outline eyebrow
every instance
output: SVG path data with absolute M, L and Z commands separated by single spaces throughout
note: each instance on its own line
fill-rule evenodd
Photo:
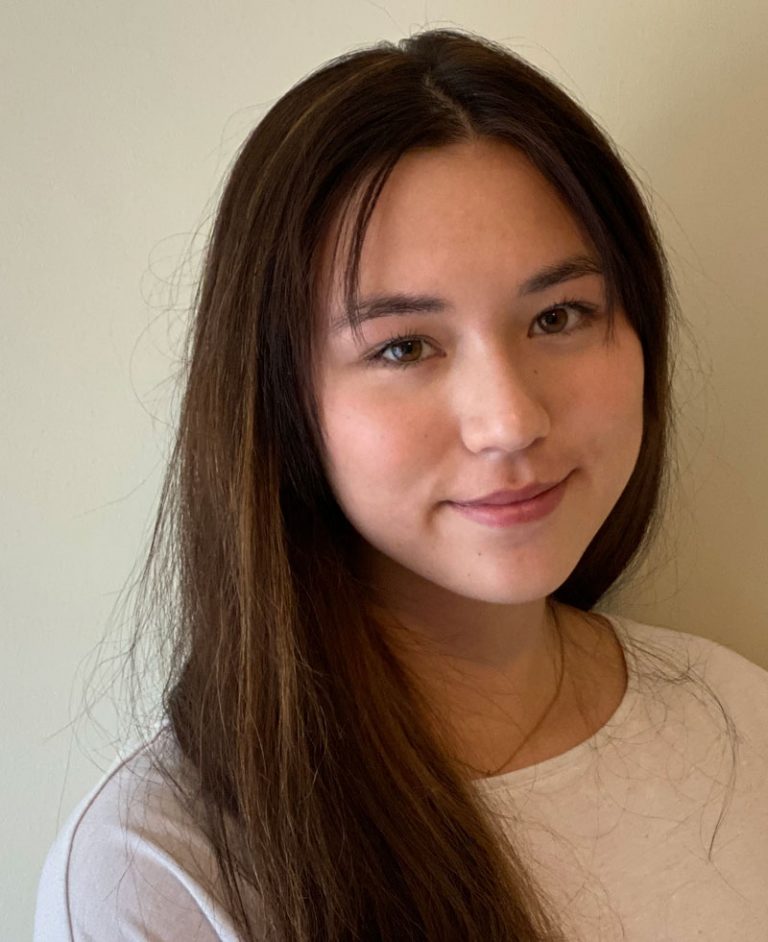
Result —
M 365 298 L 360 301 L 353 316 L 348 312 L 335 319 L 331 325 L 331 333 L 337 333 L 354 323 L 358 325 L 366 321 L 389 315 L 405 315 L 421 313 L 440 313 L 452 307 L 444 298 L 436 296 L 395 293 L 388 295 L 384 295 Z M 595 259 L 586 255 L 576 255 L 540 269 L 519 286 L 518 296 L 522 297 L 541 292 L 555 285 L 587 275 L 594 274 L 603 275 L 603 270 Z

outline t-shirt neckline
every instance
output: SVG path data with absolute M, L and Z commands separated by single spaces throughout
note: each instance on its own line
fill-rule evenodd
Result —
M 530 766 L 475 780 L 471 784 L 481 792 L 490 792 L 499 789 L 516 789 L 569 769 L 578 770 L 604 743 L 615 735 L 617 728 L 622 726 L 633 709 L 637 694 L 637 688 L 634 661 L 628 650 L 628 628 L 620 616 L 599 613 L 610 622 L 621 647 L 626 668 L 627 682 L 623 697 L 607 721 L 590 737 L 562 753 Z

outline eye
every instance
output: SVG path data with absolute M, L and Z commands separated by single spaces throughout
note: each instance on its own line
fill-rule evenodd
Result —
M 564 300 L 542 312 L 535 318 L 531 331 L 533 335 L 543 335 L 570 334 L 575 331 L 589 326 L 596 315 L 596 306 L 575 300 Z M 533 330 L 537 325 L 541 329 Z
M 389 339 L 386 344 L 373 353 L 367 356 L 366 360 L 370 363 L 380 363 L 387 367 L 403 368 L 423 362 L 424 357 L 420 356 L 425 346 L 432 346 L 423 338 L 411 335 L 397 335 Z M 395 353 L 394 358 L 384 355 L 389 353 Z

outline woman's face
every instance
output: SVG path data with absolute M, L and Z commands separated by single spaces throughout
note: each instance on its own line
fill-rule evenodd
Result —
M 504 604 L 522 604 L 545 598 L 565 581 L 621 494 L 636 463 L 642 434 L 643 362 L 640 343 L 620 309 L 609 332 L 604 283 L 594 251 L 552 186 L 511 146 L 483 139 L 405 155 L 395 167 L 375 207 L 363 246 L 360 274 L 360 307 L 371 316 L 362 323 L 360 339 L 344 325 L 341 278 L 327 260 L 318 301 L 322 322 L 316 386 L 326 449 L 325 469 L 339 504 L 363 540 L 361 557 L 382 585 L 427 582 L 464 597 Z M 558 486 L 532 501 L 523 493 L 507 495 L 506 506 L 466 513 L 458 505 L 493 493 Z

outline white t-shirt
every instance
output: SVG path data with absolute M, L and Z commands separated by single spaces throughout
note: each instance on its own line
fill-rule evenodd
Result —
M 768 939 L 768 673 L 727 648 L 696 636 L 610 617 L 624 650 L 629 680 L 625 696 L 609 722 L 586 742 L 539 764 L 474 783 L 501 828 L 508 830 L 558 915 L 570 941 L 591 942 L 741 942 Z M 74 812 L 49 853 L 40 882 L 34 942 L 240 942 L 217 889 L 216 867 L 206 839 L 154 766 L 146 745 L 118 763 Z M 697 682 L 684 682 L 651 652 L 664 651 L 707 683 L 716 700 Z

